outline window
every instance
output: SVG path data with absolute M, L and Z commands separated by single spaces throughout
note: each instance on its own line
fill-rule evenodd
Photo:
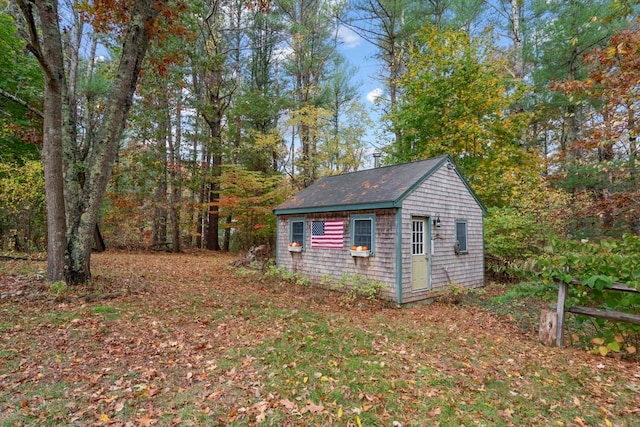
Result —
M 305 226 L 306 224 L 305 219 L 290 219 L 290 242 L 299 243 L 304 248 L 305 236 Z
M 457 254 L 463 253 L 467 253 L 467 220 L 456 220 L 455 227 L 456 225 L 456 243 L 454 249 Z
M 366 246 L 373 253 L 375 242 L 375 215 L 355 215 L 351 217 L 351 246 Z
M 413 219 L 412 222 L 412 255 L 424 255 L 425 253 L 424 241 L 425 231 L 425 221 L 422 219 Z

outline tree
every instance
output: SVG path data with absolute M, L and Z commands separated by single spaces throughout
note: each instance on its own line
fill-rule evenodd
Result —
M 574 191 L 579 187 L 589 200 L 592 209 L 589 215 L 595 226 L 610 234 L 637 233 L 640 227 L 639 215 L 640 195 L 638 188 L 638 175 L 640 167 L 637 154 L 639 145 L 637 140 L 640 129 L 640 100 L 638 96 L 638 82 L 640 78 L 640 29 L 637 23 L 629 28 L 616 32 L 606 46 L 596 48 L 584 56 L 585 66 L 589 68 L 588 78 L 581 82 L 568 79 L 556 86 L 568 97 L 587 98 L 590 108 L 586 108 L 585 129 L 568 150 L 583 152 L 581 161 L 568 166 L 565 176 L 560 185 Z
M 241 90 L 236 98 L 231 113 L 232 132 L 234 143 L 234 161 L 244 165 L 250 170 L 272 174 L 282 170 L 287 156 L 283 138 L 277 126 L 282 111 L 294 103 L 288 99 L 284 82 L 280 75 L 278 46 L 283 43 L 284 23 L 279 10 L 276 6 L 267 12 L 258 8 L 250 9 L 251 18 L 248 20 L 251 24 L 245 32 L 248 54 L 237 62 L 247 64 L 242 73 L 236 73 L 243 76 Z
M 193 69 L 193 86 L 198 102 L 197 109 L 209 128 L 209 143 L 205 146 L 204 161 L 207 172 L 207 182 L 203 182 L 203 202 L 207 208 L 204 236 L 206 248 L 212 250 L 220 250 L 219 233 L 219 205 L 221 168 L 223 161 L 224 142 L 223 138 L 225 114 L 230 107 L 232 97 L 237 88 L 228 64 L 228 57 L 230 53 L 229 41 L 226 36 L 227 24 L 225 13 L 232 7 L 232 2 L 225 0 L 208 0 L 201 4 L 203 18 L 198 25 L 198 36 L 191 60 Z
M 515 141 L 526 124 L 527 115 L 510 112 L 515 99 L 523 94 L 506 70 L 506 62 L 487 40 L 473 40 L 465 31 L 441 30 L 428 25 L 419 33 L 411 51 L 406 75 L 399 81 L 403 88 L 403 97 L 398 113 L 394 116 L 395 126 L 404 129 L 401 142 L 387 147 L 392 161 L 409 161 L 449 153 L 457 162 L 484 202 L 490 205 L 503 205 L 510 199 L 512 191 L 526 181 L 534 180 L 537 172 L 536 158 L 519 147 Z
M 43 171 L 41 162 L 36 160 L 29 160 L 21 164 L 0 163 L 0 244 L 5 250 L 11 246 L 14 250 L 30 252 L 34 250 L 43 250 L 45 230 L 45 220 L 44 215 L 45 209 Z
M 94 2 L 95 11 L 103 11 L 125 17 L 122 29 L 122 49 L 117 71 L 105 105 L 103 119 L 91 141 L 86 159 L 80 158 L 74 113 L 75 106 L 70 104 L 73 95 L 69 90 L 68 71 L 64 62 L 64 43 L 58 2 L 53 0 L 17 0 L 28 31 L 28 48 L 38 61 L 45 76 L 43 148 L 42 152 L 45 175 L 45 191 L 47 199 L 48 240 L 47 245 L 48 253 L 47 276 L 52 281 L 64 280 L 70 284 L 84 283 L 91 277 L 90 258 L 95 226 L 102 201 L 123 132 L 142 62 L 152 36 L 160 9 L 167 5 L 167 0 L 153 2 L 135 0 L 126 11 L 110 3 Z M 99 23 L 105 17 L 95 14 L 95 22 Z
M 278 5 L 283 14 L 289 35 L 288 44 L 290 51 L 286 59 L 285 68 L 292 81 L 292 96 L 295 102 L 291 114 L 292 134 L 297 135 L 300 148 L 300 156 L 297 162 L 300 170 L 301 186 L 306 188 L 318 178 L 318 166 L 317 151 L 320 125 L 318 121 L 324 118 L 322 111 L 326 105 L 326 95 L 323 83 L 327 76 L 328 63 L 335 54 L 336 44 L 332 36 L 332 22 L 330 18 L 339 14 L 340 4 L 333 5 L 319 0 L 279 0 Z
M 553 146 L 546 149 L 550 154 L 557 154 L 554 159 L 560 167 L 580 160 L 583 154 L 574 143 L 580 136 L 583 130 L 586 116 L 584 97 L 569 97 L 555 84 L 566 80 L 581 81 L 587 77 L 588 70 L 583 60 L 584 54 L 596 47 L 606 44 L 616 27 L 620 25 L 620 19 L 615 19 L 611 0 L 586 1 L 576 0 L 556 2 L 537 0 L 532 3 L 532 16 L 529 29 L 529 37 L 525 44 L 526 60 L 537 65 L 532 69 L 530 77 L 535 87 L 535 95 L 532 100 L 537 116 L 533 124 L 536 128 L 536 134 L 545 132 Z
M 338 57 L 335 61 L 333 72 L 328 82 L 328 100 L 327 107 L 331 115 L 328 122 L 328 134 L 320 146 L 320 174 L 344 173 L 355 171 L 361 166 L 365 148 L 362 140 L 367 128 L 371 126 L 371 121 L 364 107 L 357 99 L 357 87 L 350 82 L 350 77 L 355 74 L 355 68 L 347 65 L 342 57 Z
M 30 55 L 24 52 L 24 43 L 20 38 L 13 17 L 8 14 L 0 14 L 0 71 L 0 162 L 15 163 L 22 163 L 27 160 L 39 159 L 38 147 L 42 138 L 42 87 L 43 83 L 42 74 L 37 61 Z
M 222 193 L 220 199 L 221 214 L 233 217 L 234 221 L 226 224 L 229 230 L 234 230 L 233 237 L 238 248 L 245 250 L 260 244 L 269 244 L 275 240 L 276 220 L 271 211 L 273 207 L 285 200 L 290 189 L 283 181 L 282 175 L 268 175 L 259 171 L 250 171 L 238 165 L 224 165 L 221 180 Z
M 391 134 L 392 143 L 399 144 L 402 137 L 403 129 L 398 127 L 391 118 L 396 114 L 402 95 L 402 87 L 399 82 L 405 73 L 411 42 L 417 33 L 424 25 L 429 24 L 439 29 L 452 28 L 469 32 L 472 25 L 482 13 L 484 9 L 485 0 L 349 0 L 352 13 L 342 22 L 377 48 L 375 56 L 382 64 L 380 79 L 386 89 L 384 95 L 378 98 L 377 103 L 381 108 L 385 122 L 385 130 Z
M 405 65 L 407 47 L 414 30 L 422 26 L 427 16 L 420 9 L 420 2 L 409 0 L 353 0 L 351 6 L 354 12 L 345 24 L 366 40 L 374 45 L 378 50 L 376 57 L 381 60 L 384 65 L 381 78 L 386 88 L 386 94 L 381 100 L 384 114 L 393 116 L 397 111 L 399 99 L 401 95 L 399 81 L 405 71 Z M 430 2 L 433 9 L 434 19 L 439 20 L 444 12 L 445 2 L 436 0 Z M 402 130 L 391 122 L 388 130 L 393 136 L 395 144 L 399 143 L 402 138 Z

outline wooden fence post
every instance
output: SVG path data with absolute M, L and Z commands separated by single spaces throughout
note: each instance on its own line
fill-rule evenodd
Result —
M 554 309 L 550 309 L 548 310 L 542 310 L 540 318 L 539 333 L 539 339 L 544 345 L 552 347 L 556 345 L 557 335 L 557 311 Z
M 555 345 L 561 348 L 564 344 L 564 332 L 565 302 L 567 297 L 569 284 L 580 286 L 583 284 L 577 279 L 572 279 L 570 283 L 562 282 L 558 282 L 558 299 L 555 313 L 550 310 L 543 310 L 541 314 L 539 334 L 540 341 L 549 346 L 553 346 L 553 337 L 555 334 Z M 640 314 L 636 314 L 616 311 L 599 309 L 591 307 L 572 306 L 565 309 L 567 312 L 615 321 L 631 323 L 636 325 L 640 325 Z M 614 283 L 604 290 L 636 293 L 640 293 L 640 290 L 621 283 Z
M 559 285 L 558 297 L 557 306 L 557 319 L 556 340 L 556 344 L 558 347 L 562 347 L 564 343 L 564 317 L 565 309 L 564 311 L 565 304 L 568 288 L 568 284 L 564 282 L 560 282 Z

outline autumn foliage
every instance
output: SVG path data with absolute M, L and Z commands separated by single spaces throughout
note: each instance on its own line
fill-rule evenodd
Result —
M 553 83 L 553 87 L 569 96 L 589 103 L 588 120 L 589 125 L 583 136 L 558 154 L 561 161 L 566 161 L 568 152 L 573 153 L 575 160 L 567 164 L 554 179 L 563 180 L 561 184 L 575 194 L 581 194 L 589 207 L 589 215 L 578 215 L 582 220 L 599 228 L 606 234 L 617 235 L 626 232 L 637 232 L 640 225 L 638 218 L 640 214 L 640 188 L 639 184 L 640 166 L 638 157 L 640 122 L 640 109 L 637 98 L 637 83 L 640 79 L 640 29 L 636 25 L 615 34 L 606 46 L 594 49 L 585 55 L 585 61 L 591 66 L 587 80 L 569 80 Z
M 134 1 L 132 0 L 83 0 L 78 3 L 77 7 L 81 14 L 83 20 L 91 24 L 96 32 L 103 34 L 121 36 L 125 30 L 130 19 L 130 11 Z M 161 42 L 165 40 L 168 34 L 184 36 L 187 32 L 180 20 L 180 14 L 188 9 L 188 3 L 180 0 L 165 2 L 156 2 L 156 7 L 163 7 L 160 11 L 158 19 L 155 20 L 153 26 L 154 39 Z

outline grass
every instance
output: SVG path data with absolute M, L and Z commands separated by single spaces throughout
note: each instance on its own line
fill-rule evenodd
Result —
M 475 302 L 485 309 L 500 316 L 506 317 L 513 321 L 522 331 L 531 333 L 536 332 L 539 326 L 539 322 L 540 312 L 542 308 L 557 300 L 557 291 L 547 286 L 535 283 L 525 282 L 512 285 L 505 285 L 493 284 L 493 295 L 484 295 Z
M 292 426 L 305 425 L 374 426 L 475 425 L 508 426 L 636 425 L 640 370 L 637 364 L 593 355 L 579 350 L 542 347 L 520 320 L 530 315 L 521 308 L 540 296 L 534 291 L 495 286 L 468 296 L 460 304 L 435 304 L 397 310 L 363 299 L 346 306 L 338 293 L 228 269 L 228 256 L 117 254 L 105 253 L 93 259 L 100 271 L 109 271 L 109 278 L 95 277 L 94 286 L 101 286 L 107 294 L 123 277 L 142 284 L 138 292 L 105 301 L 85 303 L 82 289 L 69 290 L 63 303 L 42 286 L 46 300 L 13 299 L 0 301 L 3 316 L 0 338 L 0 426 L 72 425 L 231 425 Z

